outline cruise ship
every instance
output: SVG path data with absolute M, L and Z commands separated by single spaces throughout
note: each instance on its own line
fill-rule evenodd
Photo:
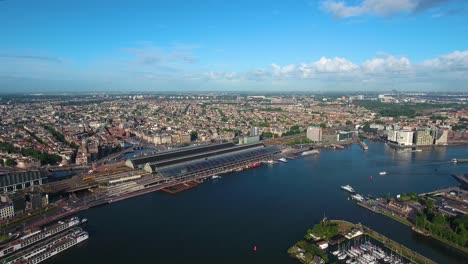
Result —
M 317 150 L 307 150 L 309 151 L 305 151 L 301 154 L 302 156 L 313 155 L 319 154 L 321 153 Z
M 36 264 L 42 262 L 47 259 L 59 253 L 84 241 L 88 239 L 89 237 L 88 233 L 84 231 L 80 228 L 76 227 L 62 234 L 58 235 L 51 240 L 48 240 L 21 252 L 9 258 L 5 263 L 10 264 Z
M 341 186 L 342 189 L 347 191 L 351 193 L 355 193 L 355 190 L 349 185 L 344 185 L 346 186 Z
M 0 249 L 0 258 L 6 256 L 45 239 L 80 224 L 80 219 L 77 217 L 73 217 L 65 222 L 60 221 L 56 224 L 42 230 L 39 230 L 24 236 L 23 236 L 16 240 L 6 245 Z

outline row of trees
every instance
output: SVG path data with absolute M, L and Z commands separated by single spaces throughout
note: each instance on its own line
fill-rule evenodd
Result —
M 296 126 L 292 126 L 289 131 L 286 132 L 282 135 L 283 137 L 288 136 L 294 135 L 302 133 L 302 132 L 299 126 L 295 125 Z
M 426 202 L 426 207 L 423 211 L 419 212 L 415 220 L 415 224 L 419 229 L 426 230 L 432 234 L 464 247 L 468 247 L 468 215 L 464 215 L 463 217 L 459 218 L 451 217 L 447 217 L 440 213 L 435 211 L 434 205 L 434 201 L 427 199 Z
M 63 134 L 59 132 L 52 127 L 47 125 L 44 125 L 44 127 L 48 132 L 52 134 L 52 136 L 61 142 L 75 149 L 78 148 L 78 144 L 77 146 L 74 142 L 71 142 L 71 143 L 66 140 Z

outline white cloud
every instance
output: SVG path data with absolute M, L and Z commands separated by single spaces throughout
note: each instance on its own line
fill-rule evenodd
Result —
M 358 66 L 354 64 L 350 61 L 344 58 L 334 57 L 336 58 L 330 59 L 329 59 L 325 57 L 321 57 L 318 61 L 313 63 L 313 67 L 314 67 L 316 72 L 323 73 L 344 73 L 353 71 L 359 68 L 358 67 Z
M 373 58 L 364 62 L 361 66 L 362 72 L 367 74 L 380 73 L 401 73 L 410 70 L 411 66 L 409 59 L 405 57 L 400 57 L 398 58 L 390 55 L 384 56 L 386 57 L 381 57 Z
M 324 11 L 329 13 L 338 18 L 345 18 L 365 15 L 384 16 L 389 16 L 404 13 L 413 13 L 418 11 L 428 9 L 454 0 L 363 0 L 358 4 L 348 4 L 349 1 L 337 0 L 326 0 L 321 3 L 321 7 Z
M 282 67 L 276 64 L 272 64 L 273 71 L 273 75 L 276 77 L 282 78 L 285 77 L 290 77 L 294 75 L 295 75 L 297 66 L 293 64 L 287 65 Z
M 359 64 L 344 58 L 337 57 L 333 58 L 322 57 L 318 60 L 307 63 L 288 64 L 284 66 L 277 64 L 272 64 L 270 69 L 255 69 L 244 72 L 209 72 L 204 74 L 204 80 L 230 81 L 243 81 L 244 84 L 250 81 L 267 83 L 269 81 L 277 81 L 301 84 L 318 82 L 322 85 L 373 85 L 377 86 L 382 85 L 387 85 L 396 81 L 412 87 L 411 85 L 421 85 L 421 83 L 443 85 L 443 83 L 459 83 L 463 80 L 468 80 L 468 51 L 455 51 L 455 52 L 418 63 L 411 63 L 408 57 L 404 56 L 382 55 L 380 54 Z
M 463 51 L 455 51 L 449 54 L 443 55 L 434 59 L 423 61 L 422 66 L 435 70 L 442 71 L 468 71 L 468 50 Z

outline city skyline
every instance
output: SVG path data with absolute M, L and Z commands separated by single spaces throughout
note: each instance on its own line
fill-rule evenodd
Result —
M 289 3 L 258 1 L 251 3 L 247 1 L 230 2 L 206 1 L 199 3 L 187 3 L 183 1 L 160 2 L 142 1 L 135 3 L 127 1 L 100 2 L 82 1 L 71 4 L 49 1 L 34 3 L 7 0 L 0 2 L 0 9 L 5 12 L 0 21 L 4 26 L 0 32 L 5 37 L 0 44 L 0 92 L 51 92 L 214 91 L 383 91 L 395 89 L 405 91 L 464 91 L 468 76 L 467 23 L 467 4 L 462 1 L 425 1 L 421 0 L 377 1 L 373 0 L 355 1 L 296 1 Z

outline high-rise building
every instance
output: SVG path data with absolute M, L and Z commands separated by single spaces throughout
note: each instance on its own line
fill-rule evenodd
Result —
M 23 213 L 26 208 L 26 200 L 24 194 L 20 193 L 15 193 L 10 196 L 10 198 L 14 208 L 14 215 Z
M 312 141 L 317 142 L 321 142 L 322 140 L 322 128 L 320 127 L 311 127 L 307 128 L 307 138 L 311 140 Z
M 40 193 L 32 193 L 28 195 L 31 203 L 31 207 L 34 211 L 35 210 L 42 208 L 43 203 L 42 200 L 42 194 Z
M 403 131 L 398 131 L 397 136 L 397 142 L 399 145 L 406 146 L 413 145 L 413 140 L 414 132 L 412 131 L 401 130 Z
M 444 129 L 434 129 L 432 135 L 434 139 L 434 144 L 437 145 L 445 145 L 447 144 L 448 136 L 448 130 Z
M 259 135 L 259 131 L 258 127 L 251 127 L 250 130 L 250 136 L 257 136 Z
M 421 146 L 433 145 L 433 138 L 431 134 L 431 130 L 429 129 L 425 129 L 423 130 L 417 130 L 416 133 L 415 141 L 416 145 Z

